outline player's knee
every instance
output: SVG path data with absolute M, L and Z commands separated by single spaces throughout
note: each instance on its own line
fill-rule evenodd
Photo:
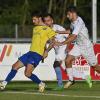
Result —
M 66 59 L 65 62 L 65 63 L 67 66 L 70 62 L 70 60 Z
M 28 64 L 26 68 L 24 73 L 26 77 L 30 77 L 31 76 L 34 69 L 34 66 L 32 64 Z
M 17 70 L 19 69 L 19 65 L 16 63 L 12 65 L 12 69 Z
M 18 60 L 17 62 L 12 65 L 12 69 L 17 70 L 22 67 L 24 66 L 21 61 Z
M 65 62 L 67 68 L 69 65 L 71 65 L 72 61 L 71 59 L 66 59 Z
M 33 74 L 31 72 L 25 71 L 25 73 L 24 73 L 26 77 L 29 77 Z
M 53 65 L 54 68 L 59 67 L 60 67 L 60 62 L 59 61 L 55 61 Z

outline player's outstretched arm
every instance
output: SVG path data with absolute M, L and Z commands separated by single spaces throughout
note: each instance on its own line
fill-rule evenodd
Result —
M 71 43 L 76 39 L 77 35 L 73 34 L 69 35 L 69 37 L 63 42 L 55 42 L 54 45 L 56 46 L 60 46 L 65 45 Z
M 61 31 L 57 30 L 56 32 L 60 34 L 70 34 L 72 32 L 69 30 Z
M 48 47 L 46 47 L 44 52 L 43 56 L 44 60 L 48 55 L 48 52 L 54 47 L 54 43 L 55 39 L 53 36 L 49 41 L 50 42 Z
M 70 34 L 71 32 L 71 31 L 70 27 L 66 27 L 66 29 L 60 30 L 60 29 L 55 31 L 58 33 L 61 34 Z

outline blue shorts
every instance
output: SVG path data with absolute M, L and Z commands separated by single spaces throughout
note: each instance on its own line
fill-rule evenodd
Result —
M 35 52 L 32 52 L 30 51 L 18 58 L 26 67 L 27 65 L 28 64 L 32 64 L 35 68 L 37 66 L 42 59 L 42 56 Z

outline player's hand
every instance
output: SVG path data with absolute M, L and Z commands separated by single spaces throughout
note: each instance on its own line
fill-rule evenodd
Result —
M 63 34 L 70 34 L 71 33 L 70 30 L 61 31 L 57 30 L 56 29 L 56 33 Z
M 43 55 L 44 60 L 48 55 L 48 51 L 45 50 L 45 51 Z
M 62 43 L 60 42 L 55 41 L 54 44 L 54 46 L 62 46 Z
M 62 31 L 56 30 L 56 33 L 62 34 L 66 34 L 66 31 Z
M 71 30 L 70 29 L 66 29 L 66 34 L 70 34 L 71 32 Z

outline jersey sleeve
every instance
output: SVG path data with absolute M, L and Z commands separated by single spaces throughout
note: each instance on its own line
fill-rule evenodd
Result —
M 64 29 L 63 27 L 59 25 L 57 28 L 58 31 L 65 31 L 65 27 Z
M 59 25 L 58 28 L 59 31 L 66 31 L 65 28 Z M 70 34 L 62 34 L 66 39 L 69 35 Z
M 57 25 L 57 30 L 60 31 L 65 31 L 67 30 L 63 27 L 59 25 Z M 64 38 L 67 38 L 69 35 L 70 34 L 62 34 Z
M 56 32 L 50 28 L 48 30 L 48 37 L 49 39 L 56 35 Z

